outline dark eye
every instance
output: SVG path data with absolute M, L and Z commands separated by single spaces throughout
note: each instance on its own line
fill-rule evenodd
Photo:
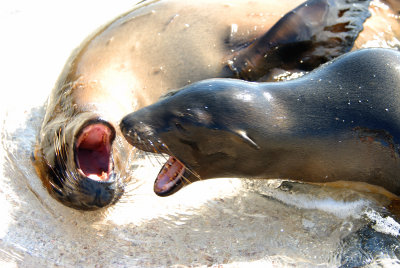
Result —
M 181 124 L 177 122 L 178 123 L 175 123 L 176 128 L 181 132 L 186 133 L 187 131 Z

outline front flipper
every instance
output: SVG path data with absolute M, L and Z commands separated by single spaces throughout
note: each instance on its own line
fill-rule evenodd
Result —
M 255 81 L 269 73 L 273 68 L 311 70 L 328 61 L 346 52 L 350 51 L 358 34 L 362 31 L 364 22 L 370 15 L 368 9 L 370 0 L 309 0 L 288 13 L 281 19 L 266 33 L 248 46 L 235 53 L 231 59 L 227 61 L 226 76 L 239 78 L 251 81 Z

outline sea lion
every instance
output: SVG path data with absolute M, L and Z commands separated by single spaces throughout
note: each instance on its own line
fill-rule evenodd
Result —
M 196 81 L 216 77 L 236 77 L 252 80 L 268 80 L 272 69 L 312 69 L 320 64 L 352 49 L 365 20 L 370 16 L 368 0 L 315 0 L 255 1 L 233 0 L 228 3 L 224 1 L 193 1 L 164 0 L 160 1 L 144 1 L 140 6 L 116 19 L 89 38 L 76 50 L 68 61 L 49 98 L 46 112 L 40 132 L 34 156 L 34 164 L 40 177 L 50 194 L 67 206 L 79 209 L 95 209 L 115 203 L 121 195 L 130 175 L 129 147 L 116 126 L 124 115 L 157 101 L 160 96 L 172 89 L 179 88 Z
M 158 175 L 154 185 L 155 192 L 161 196 L 170 195 L 189 182 L 217 177 L 280 178 L 319 183 L 346 181 L 363 182 L 382 187 L 396 195 L 400 195 L 400 51 L 378 48 L 361 50 L 345 54 L 302 77 L 290 81 L 258 83 L 232 79 L 212 79 L 194 83 L 156 103 L 128 115 L 120 123 L 121 130 L 128 142 L 141 150 L 165 153 L 171 156 Z

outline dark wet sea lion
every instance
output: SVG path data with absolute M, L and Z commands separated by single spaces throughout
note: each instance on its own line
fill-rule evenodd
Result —
M 203 1 L 188 1 L 166 0 L 165 1 L 144 1 L 140 7 L 120 17 L 89 38 L 75 51 L 66 65 L 49 99 L 34 158 L 34 163 L 40 177 L 47 189 L 56 199 L 69 206 L 80 209 L 96 209 L 116 202 L 122 193 L 125 184 L 129 179 L 129 149 L 116 125 L 125 114 L 155 102 L 169 90 L 182 87 L 192 82 L 215 77 L 240 77 L 250 79 L 268 80 L 270 69 L 277 68 L 311 69 L 323 62 L 362 45 L 356 39 L 364 21 L 370 14 L 368 10 L 369 1 L 362 0 L 340 1 L 327 0 L 293 1 L 253 1 L 235 0 L 228 3 L 213 0 Z M 288 51 L 297 57 L 286 56 Z M 367 27 L 363 32 L 369 32 Z M 354 41 L 358 44 L 355 48 Z
M 155 192 L 160 195 L 168 195 L 176 191 L 187 182 L 218 177 L 234 177 L 281 178 L 322 183 L 341 180 L 345 181 L 364 182 L 382 187 L 396 195 L 400 195 L 400 52 L 387 49 L 365 49 L 346 54 L 297 79 L 284 82 L 257 83 L 231 79 L 211 79 L 195 83 L 160 101 L 124 117 L 120 125 L 124 135 L 132 145 L 146 151 L 153 150 L 172 155 L 155 181 Z

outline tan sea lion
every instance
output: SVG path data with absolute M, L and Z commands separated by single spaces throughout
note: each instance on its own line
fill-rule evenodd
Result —
M 124 140 L 117 125 L 124 115 L 155 102 L 162 95 L 169 91 L 203 79 L 217 77 L 238 77 L 250 80 L 268 80 L 273 69 L 312 69 L 320 64 L 354 48 L 359 33 L 363 28 L 364 21 L 370 16 L 369 1 L 359 0 L 328 0 L 246 1 L 242 0 L 222 1 L 194 1 L 162 0 L 156 1 L 146 1 L 132 11 L 121 16 L 87 39 L 73 54 L 67 63 L 48 101 L 46 114 L 40 132 L 34 158 L 35 167 L 48 192 L 65 205 L 79 209 L 95 209 L 115 203 L 123 192 L 125 183 L 130 179 L 130 168 L 129 153 L 131 149 Z

